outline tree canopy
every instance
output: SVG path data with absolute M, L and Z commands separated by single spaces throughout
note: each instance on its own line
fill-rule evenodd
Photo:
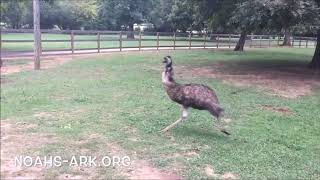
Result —
M 41 22 L 41 28 L 53 28 L 55 25 L 61 29 L 96 29 L 111 30 L 132 29 L 133 23 L 153 23 L 157 31 L 174 31 L 179 30 L 184 32 L 188 30 L 206 30 L 214 32 L 229 32 L 238 33 L 244 30 L 251 32 L 283 32 L 288 31 L 288 34 L 296 33 L 315 34 L 315 30 L 308 27 L 319 24 L 319 0 L 232 0 L 86 0 L 72 1 L 72 3 L 68 0 L 40 0 Z M 18 0 L 3 0 L 1 4 L 1 22 L 6 23 L 8 27 L 15 28 L 32 28 L 32 1 Z

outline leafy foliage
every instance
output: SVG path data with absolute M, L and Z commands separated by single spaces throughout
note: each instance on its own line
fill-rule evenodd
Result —
M 78 29 L 82 27 L 86 29 L 106 29 L 110 30 L 131 29 L 134 23 L 140 23 L 144 22 L 153 23 L 157 31 L 170 31 L 205 30 L 217 32 L 226 32 L 235 33 L 243 30 L 257 32 L 268 32 L 277 33 L 284 29 L 288 29 L 295 30 L 300 33 L 315 33 L 316 29 L 308 28 L 311 26 L 319 26 L 319 0 L 212 0 L 81 0 L 77 1 L 59 0 L 40 0 L 41 24 L 41 28 L 52 28 L 56 25 L 62 29 Z M 10 28 L 32 28 L 32 1 L 18 0 L 3 0 L 1 4 L 1 21 L 6 23 Z
M 122 26 L 125 28 L 129 28 L 133 29 L 133 24 L 136 23 L 144 22 L 146 17 L 146 13 L 147 13 L 150 1 L 136 0 L 100 0 L 98 3 L 98 8 L 99 28 L 102 29 L 107 29 L 116 30 L 120 28 Z

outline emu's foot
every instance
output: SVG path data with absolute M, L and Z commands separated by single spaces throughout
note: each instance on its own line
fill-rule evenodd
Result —
M 172 127 L 173 126 L 169 126 L 165 128 L 158 132 L 162 133 L 165 133 L 169 131 Z
M 221 129 L 220 131 L 225 134 L 227 135 L 231 135 L 231 133 L 224 129 Z
M 162 130 L 158 132 L 163 133 L 165 133 L 169 131 L 166 129 L 162 129 Z
M 215 125 L 213 126 L 221 132 L 227 135 L 231 135 L 231 133 L 226 130 L 226 128 Z

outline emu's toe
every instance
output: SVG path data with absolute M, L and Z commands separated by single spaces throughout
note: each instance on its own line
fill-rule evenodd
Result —
M 220 131 L 227 135 L 231 135 L 231 133 L 224 129 L 221 129 Z

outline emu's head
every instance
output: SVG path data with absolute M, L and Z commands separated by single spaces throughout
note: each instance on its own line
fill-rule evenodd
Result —
M 174 73 L 173 75 L 172 60 L 170 56 L 166 56 L 166 58 L 165 56 L 163 62 L 165 65 L 165 70 L 162 74 L 162 79 L 163 83 L 165 83 L 174 82 L 173 77 Z
M 165 67 L 167 71 L 172 69 L 172 60 L 170 56 L 166 56 L 166 58 L 165 56 L 163 62 L 165 65 Z

